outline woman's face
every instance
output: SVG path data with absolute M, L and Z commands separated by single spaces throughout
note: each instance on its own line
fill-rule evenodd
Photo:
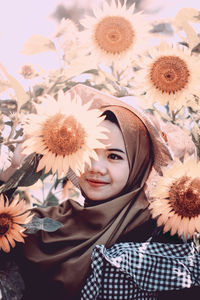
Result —
M 107 120 L 104 120 L 102 125 L 106 127 L 109 131 L 108 136 L 108 140 L 101 141 L 106 145 L 106 149 L 96 149 L 98 157 L 98 161 L 92 159 L 91 163 L 91 167 L 86 168 L 85 172 L 81 176 L 79 179 L 79 183 L 81 188 L 87 197 L 91 200 L 99 201 L 108 199 L 112 198 L 120 193 L 125 186 L 129 176 L 129 167 L 128 160 L 123 139 L 122 134 L 120 130 L 117 125 Z

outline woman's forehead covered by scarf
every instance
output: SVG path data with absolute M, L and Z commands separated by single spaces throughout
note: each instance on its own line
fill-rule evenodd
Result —
M 153 166 L 158 173 L 163 165 L 167 165 L 169 161 L 173 159 L 173 155 L 162 136 L 161 133 L 149 117 L 141 110 L 129 105 L 122 101 L 118 98 L 111 95 L 106 94 L 94 88 L 89 87 L 82 84 L 78 84 L 69 90 L 68 92 L 73 96 L 79 95 L 84 103 L 91 102 L 91 108 L 95 108 L 100 109 L 103 111 L 115 109 L 114 107 L 120 107 L 120 111 L 124 111 L 123 108 L 129 111 L 133 118 L 133 114 L 135 114 L 145 126 L 149 135 L 151 142 L 151 150 L 154 155 L 153 162 Z M 133 130 L 129 127 L 132 122 L 123 122 L 124 126 L 128 126 L 130 130 Z M 125 112 L 124 114 L 124 120 L 125 118 Z M 142 141 L 140 144 L 142 145 Z M 135 124 L 135 122 L 132 123 Z
M 135 187 L 139 185 L 144 176 L 146 171 L 149 172 L 150 166 L 152 161 L 151 152 L 151 145 L 149 135 L 147 130 L 142 121 L 132 112 L 126 108 L 118 106 L 107 106 L 105 111 L 112 111 L 116 117 L 123 137 L 128 159 L 129 163 L 130 173 L 128 180 L 125 191 L 130 190 L 131 186 Z

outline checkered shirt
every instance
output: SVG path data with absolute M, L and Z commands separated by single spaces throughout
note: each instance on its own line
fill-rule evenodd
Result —
M 164 291 L 177 290 L 194 286 L 200 286 L 200 256 L 196 248 L 194 243 L 176 244 L 166 244 L 153 242 L 137 243 L 128 242 L 116 244 L 109 249 L 102 245 L 97 245 L 93 250 L 91 268 L 91 273 L 87 279 L 81 293 L 81 300 L 134 300 L 152 300 L 157 299 L 159 291 Z

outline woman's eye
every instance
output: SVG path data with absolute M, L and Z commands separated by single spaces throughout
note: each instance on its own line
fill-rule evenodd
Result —
M 112 160 L 120 160 L 123 158 L 121 156 L 113 153 L 112 153 L 108 155 L 108 158 Z

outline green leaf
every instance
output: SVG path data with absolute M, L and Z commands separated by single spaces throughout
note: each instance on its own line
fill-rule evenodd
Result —
M 60 180 L 57 176 L 54 186 L 55 190 L 58 186 L 61 181 L 62 183 L 62 177 Z
M 46 200 L 45 199 L 46 206 L 55 206 L 59 204 L 58 198 L 52 193 L 50 192 Z
M 200 53 L 200 43 L 199 43 L 195 46 L 194 46 L 191 52 L 194 53 L 192 52 L 199 53 Z
M 21 128 L 18 130 L 16 130 L 16 135 L 15 133 L 14 139 L 17 139 L 18 137 L 23 135 L 23 129 Z
M 51 170 L 47 173 L 44 172 L 44 169 L 43 172 L 40 178 L 42 182 L 43 180 L 44 182 L 45 178 L 46 178 L 50 175 L 52 175 L 52 171 Z
M 13 126 L 13 121 L 6 121 L 4 124 L 11 127 Z
M 44 218 L 39 218 L 36 216 L 34 216 L 31 221 L 28 224 L 22 225 L 27 228 L 26 233 L 31 234 L 35 233 L 39 230 L 42 230 L 48 232 L 53 232 L 57 230 L 64 225 L 58 221 L 55 220 L 51 218 L 46 217 Z
M 8 191 L 8 190 L 17 188 L 19 186 L 28 186 L 32 185 L 39 179 L 42 174 L 42 171 L 38 172 L 36 172 L 36 170 L 40 156 L 36 154 L 33 153 L 26 158 L 21 168 L 17 169 L 7 182 L 3 184 L 0 188 L 0 193 Z

